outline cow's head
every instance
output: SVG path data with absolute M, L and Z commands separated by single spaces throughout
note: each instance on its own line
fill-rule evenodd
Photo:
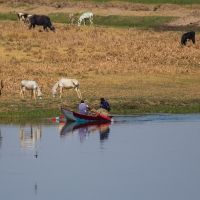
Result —
M 51 31 L 55 31 L 55 27 L 53 26 L 51 26 L 50 29 Z

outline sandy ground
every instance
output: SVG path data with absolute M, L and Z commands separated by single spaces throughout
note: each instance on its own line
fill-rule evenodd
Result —
M 179 18 L 169 23 L 168 25 L 173 26 L 186 26 L 192 24 L 196 26 L 200 26 L 200 5 L 189 5 L 185 6 L 165 4 L 160 6 L 156 5 L 141 5 L 137 4 L 117 3 L 98 4 L 90 3 L 85 3 L 78 2 L 72 3 L 64 6 L 56 4 L 51 6 L 43 5 L 33 5 L 28 4 L 25 6 L 17 6 L 6 4 L 0 4 L 0 12 L 17 12 L 15 13 L 22 12 L 32 14 L 44 14 L 48 15 L 50 13 L 58 13 L 56 12 L 65 13 L 81 13 L 89 11 L 99 15 L 105 15 L 103 16 L 109 15 L 140 16 L 175 16 Z

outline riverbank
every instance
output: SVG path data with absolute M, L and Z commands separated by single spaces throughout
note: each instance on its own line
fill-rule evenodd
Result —
M 52 88 L 59 79 L 63 77 L 74 78 L 79 81 L 83 98 L 88 105 L 93 108 L 98 108 L 100 96 L 106 98 L 110 103 L 112 108 L 111 113 L 116 114 L 151 112 L 186 113 L 199 113 L 200 91 L 199 87 L 200 82 L 199 33 L 196 34 L 196 45 L 189 41 L 186 46 L 180 46 L 180 39 L 183 31 L 154 31 L 150 29 L 141 30 L 140 27 L 136 28 L 118 28 L 95 26 L 78 27 L 60 23 L 53 23 L 56 28 L 56 32 L 41 32 L 41 28 L 37 26 L 35 30 L 30 30 L 19 21 L 2 20 L 0 23 L 0 52 L 1 54 L 0 67 L 1 78 L 4 82 L 4 86 L 0 100 L 0 118 L 31 117 L 50 117 L 59 115 L 61 106 L 76 109 L 80 101 L 74 90 L 64 90 L 62 99 L 52 97 Z M 31 100 L 29 91 L 26 92 L 26 100 L 22 101 L 19 96 L 20 90 L 20 82 L 25 79 L 30 80 L 35 80 L 41 88 L 43 95 L 43 100 Z

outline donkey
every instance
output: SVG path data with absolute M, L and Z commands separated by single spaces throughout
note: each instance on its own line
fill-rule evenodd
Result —
M 74 23 L 74 15 L 75 14 L 71 13 L 69 15 L 69 23 L 70 21 L 69 25 L 73 25 Z
M 21 82 L 21 87 L 20 96 L 23 100 L 24 99 L 25 91 L 26 90 L 31 90 L 31 97 L 32 99 L 32 95 L 36 101 L 36 89 L 38 94 L 39 95 L 37 95 L 39 99 L 42 99 L 42 93 L 38 85 L 35 81 L 23 80 Z
M 63 89 L 63 88 L 68 89 L 74 88 L 77 93 L 79 98 L 82 99 L 82 97 L 81 93 L 79 89 L 79 84 L 78 80 L 74 79 L 62 78 L 53 86 L 52 90 L 52 94 L 54 98 L 55 97 L 57 88 L 60 87 L 60 98 L 62 97 Z
M 78 26 L 80 26 L 82 21 L 84 21 L 84 26 L 86 26 L 86 20 L 89 20 L 90 21 L 90 25 L 94 24 L 93 23 L 93 13 L 89 13 L 91 12 L 87 13 L 83 13 L 80 17 L 78 21 Z

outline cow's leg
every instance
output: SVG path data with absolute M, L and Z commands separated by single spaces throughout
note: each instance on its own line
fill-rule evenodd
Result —
M 76 87 L 75 90 L 76 91 L 79 98 L 82 99 L 82 96 L 80 91 L 79 88 Z
M 35 28 L 35 24 L 30 24 L 29 29 L 34 28 Z
M 24 26 L 26 26 L 29 22 L 27 17 L 24 21 Z
M 60 86 L 60 99 L 62 97 L 63 87 Z
M 183 45 L 186 45 L 187 39 L 184 39 L 183 41 Z
M 36 89 L 34 87 L 33 92 L 33 96 L 36 101 Z
M 26 26 L 26 17 L 24 20 L 24 26 Z
M 31 90 L 31 100 L 33 97 L 33 90 L 35 89 Z
M 93 23 L 92 19 L 90 19 L 90 25 L 94 24 Z
M 194 45 L 195 43 L 195 38 L 193 36 L 192 41 Z
M 84 19 L 84 26 L 86 26 L 86 19 Z
M 47 25 L 44 25 L 43 28 L 43 30 L 48 32 Z
M 23 100 L 24 99 L 25 93 L 25 87 L 22 87 L 20 92 L 20 96 Z

